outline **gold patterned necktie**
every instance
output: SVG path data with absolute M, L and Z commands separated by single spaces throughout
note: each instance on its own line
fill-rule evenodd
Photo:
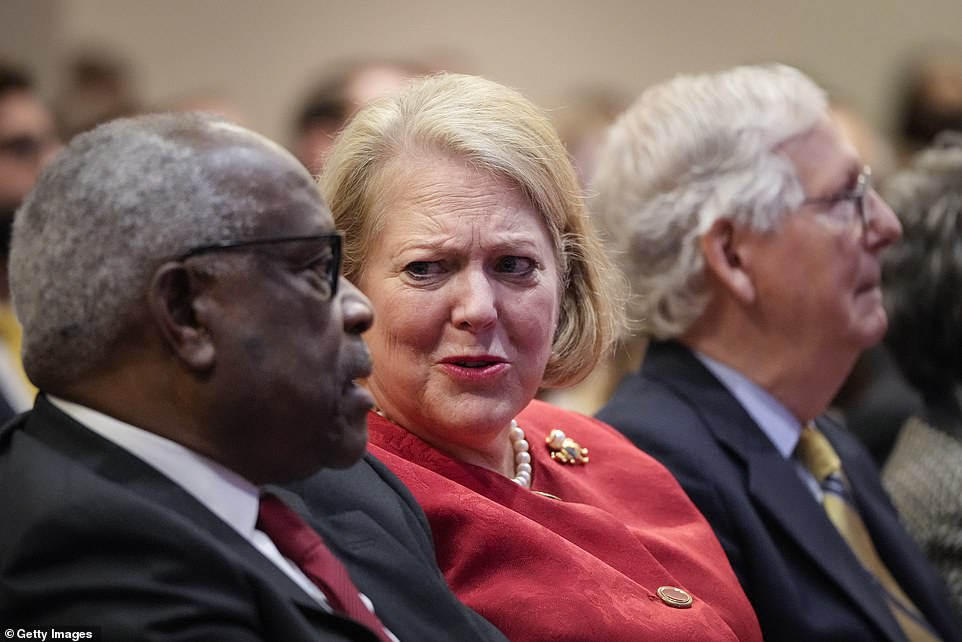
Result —
M 823 506 L 830 519 L 859 560 L 872 577 L 908 640 L 912 642 L 936 642 L 940 639 L 908 596 L 904 593 L 879 556 L 868 532 L 853 502 L 848 480 L 841 469 L 840 459 L 826 437 L 818 429 L 811 421 L 803 429 L 795 454 L 818 482 L 823 492 Z

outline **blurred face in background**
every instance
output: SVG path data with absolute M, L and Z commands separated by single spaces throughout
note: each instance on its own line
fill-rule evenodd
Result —
M 0 96 L 0 209 L 15 209 L 35 183 L 41 171 L 60 148 L 51 113 L 30 91 L 14 90 Z

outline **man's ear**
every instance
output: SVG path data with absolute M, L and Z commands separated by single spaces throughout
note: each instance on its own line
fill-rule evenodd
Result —
M 215 348 L 207 330 L 198 319 L 196 302 L 204 287 L 204 280 L 194 271 L 181 262 L 167 262 L 157 269 L 150 283 L 148 306 L 157 326 L 173 352 L 189 367 L 196 370 L 208 370 L 215 364 Z
M 708 269 L 714 276 L 737 300 L 747 305 L 754 302 L 756 293 L 750 274 L 743 263 L 738 241 L 736 227 L 729 219 L 721 218 L 713 223 L 709 230 L 700 237 L 701 248 Z

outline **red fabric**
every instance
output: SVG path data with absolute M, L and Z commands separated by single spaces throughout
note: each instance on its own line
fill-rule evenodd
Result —
M 298 566 L 311 581 L 321 589 L 335 611 L 344 614 L 375 632 L 382 641 L 389 642 L 383 625 L 377 617 L 360 599 L 359 591 L 350 578 L 346 569 L 327 547 L 320 536 L 290 508 L 274 495 L 266 494 L 261 497 L 258 518 L 256 527 L 269 536 L 281 553 Z
M 535 401 L 516 418 L 532 448 L 533 490 L 524 489 L 497 473 L 452 459 L 396 425 L 373 413 L 369 415 L 370 449 L 406 483 L 425 510 L 433 530 L 439 565 L 456 595 L 502 630 L 512 642 L 602 640 L 609 642 L 648 640 L 670 641 L 762 641 L 757 619 L 710 527 L 668 471 L 604 423 Z M 589 464 L 565 465 L 551 459 L 544 439 L 552 428 L 559 428 L 589 451 Z M 691 609 L 680 609 L 666 605 L 655 592 L 662 586 L 681 587 L 695 598 Z M 561 501 L 536 494 L 532 490 L 555 494 Z

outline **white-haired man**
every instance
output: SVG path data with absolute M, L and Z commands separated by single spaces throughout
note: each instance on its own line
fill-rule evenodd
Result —
M 600 416 L 670 468 L 712 525 L 756 610 L 767 641 L 807 640 L 886 641 L 961 639 L 941 584 L 898 521 L 869 458 L 853 438 L 822 415 L 861 351 L 881 340 L 887 324 L 880 291 L 879 254 L 901 236 L 899 221 L 872 188 L 871 174 L 830 119 L 824 93 L 798 70 L 776 65 L 738 68 L 713 75 L 682 76 L 647 90 L 613 127 L 596 173 L 594 210 L 634 288 L 633 314 L 651 340 L 641 370 L 626 377 Z

